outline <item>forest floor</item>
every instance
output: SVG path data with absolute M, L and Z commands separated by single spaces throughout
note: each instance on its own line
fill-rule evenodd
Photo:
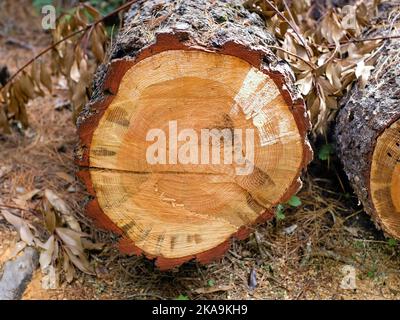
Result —
M 42 290 L 40 269 L 36 272 L 22 299 L 174 299 L 178 298 L 189 299 L 400 299 L 400 249 L 398 244 L 385 238 L 374 226 L 346 185 L 341 173 L 337 173 L 334 164 L 314 163 L 308 175 L 304 177 L 305 185 L 299 196 L 303 204 L 295 209 L 288 209 L 283 220 L 270 222 L 258 227 L 248 241 L 234 241 L 231 249 L 221 260 L 206 266 L 189 263 L 174 271 L 161 272 L 154 268 L 153 263 L 141 257 L 122 256 L 112 244 L 99 252 L 90 254 L 91 262 L 97 266 L 98 276 L 91 276 L 79 273 L 78 278 L 71 283 L 63 282 L 57 290 Z M 16 206 L 20 204 L 21 196 L 35 189 L 51 189 L 67 202 L 88 233 L 97 241 L 115 241 L 115 237 L 94 228 L 84 216 L 83 203 L 86 194 L 81 184 L 74 177 L 73 151 L 77 138 L 71 110 L 64 108 L 56 110 L 55 106 L 68 97 L 64 82 L 60 78 L 52 95 L 37 99 L 30 103 L 28 108 L 30 127 L 27 131 L 14 130 L 11 135 L 0 135 L 0 203 Z M 0 65 L 6 65 L 13 72 L 49 42 L 49 36 L 41 29 L 38 17 L 33 14 L 33 9 L 20 1 L 11 1 L 16 9 L 9 12 L 0 11 Z M 17 232 L 0 217 L 0 270 L 18 240 Z M 348 272 L 354 275 L 354 288 L 344 289 L 343 282 Z M 251 291 L 247 281 L 251 272 L 256 274 L 257 286 Z M 36 223 L 41 217 L 21 212 L 25 219 Z M 28 206 L 34 208 L 39 200 L 29 200 Z

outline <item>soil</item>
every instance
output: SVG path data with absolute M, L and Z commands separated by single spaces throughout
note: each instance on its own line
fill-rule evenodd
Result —
M 55 105 L 68 96 L 62 79 L 54 79 L 55 90 L 53 94 L 33 101 L 28 106 L 30 128 L 24 131 L 15 126 L 11 135 L 0 135 L 0 170 L 4 169 L 0 181 L 0 204 L 19 206 L 19 196 L 34 189 L 50 189 L 59 194 L 73 210 L 76 217 L 95 241 L 109 243 L 103 250 L 89 253 L 91 262 L 96 268 L 97 276 L 90 276 L 79 272 L 76 280 L 69 284 L 64 280 L 57 290 L 42 290 L 40 269 L 36 272 L 24 295 L 23 299 L 174 299 L 178 298 L 201 299 L 400 299 L 400 246 L 394 241 L 386 238 L 377 230 L 363 211 L 334 162 L 314 162 L 305 178 L 305 185 L 299 196 L 303 204 L 296 208 L 286 208 L 284 220 L 268 222 L 258 227 L 247 241 L 234 241 L 231 249 L 221 260 L 206 266 L 191 262 L 174 271 L 161 272 L 154 268 L 153 263 L 142 257 L 130 257 L 121 255 L 115 247 L 116 236 L 97 230 L 85 216 L 83 206 L 86 192 L 74 176 L 76 170 L 72 157 L 77 138 L 71 110 L 67 108 L 56 110 Z M 49 43 L 49 36 L 41 29 L 39 17 L 30 6 L 30 1 L 17 1 L 5 0 L 7 10 L 0 10 L 0 65 L 7 65 L 11 73 Z M 4 219 L 0 218 L 0 270 L 18 240 L 18 235 Z M 12 211 L 34 224 L 44 224 L 41 215 L 18 210 Z M 340 286 L 348 270 L 355 270 L 355 287 L 346 290 Z M 257 281 L 254 289 L 249 289 L 249 274 L 255 272 Z M 40 200 L 35 198 L 27 203 L 28 208 L 36 208 Z

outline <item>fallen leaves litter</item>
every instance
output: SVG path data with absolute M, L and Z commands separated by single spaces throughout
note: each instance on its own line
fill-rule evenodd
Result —
M 350 88 L 356 80 L 360 80 L 360 86 L 364 88 L 372 70 L 374 51 L 382 44 L 381 40 L 364 42 L 359 40 L 367 29 L 372 26 L 376 17 L 378 1 L 358 1 L 340 8 L 324 8 L 324 13 L 316 12 L 317 1 L 310 8 L 310 1 L 306 0 L 291 1 L 279 0 L 248 0 L 245 5 L 251 10 L 263 16 L 267 27 L 275 36 L 282 50 L 277 50 L 276 54 L 282 59 L 288 62 L 294 71 L 297 79 L 297 84 L 306 101 L 313 126 L 314 135 L 325 134 L 338 109 L 338 101 Z M 376 24 L 373 28 L 380 28 Z
M 74 113 L 76 118 L 83 106 L 87 101 L 93 74 L 97 67 L 104 59 L 109 39 L 103 24 L 99 23 L 82 36 L 78 35 L 60 43 L 52 52 L 50 64 L 46 63 L 42 60 L 35 58 L 25 69 L 21 70 L 21 74 L 10 82 L 4 81 L 0 96 L 0 132 L 11 133 L 10 126 L 10 121 L 18 121 L 24 129 L 29 125 L 26 109 L 27 104 L 35 98 L 45 96 L 46 91 L 51 94 L 53 90 L 53 76 L 64 76 L 67 80 L 67 88 Z M 100 12 L 90 4 L 84 3 L 75 7 L 71 11 L 60 16 L 57 22 L 57 26 L 52 35 L 54 44 L 71 34 L 88 26 L 92 21 L 101 18 Z
M 16 256 L 27 246 L 32 246 L 37 248 L 40 252 L 39 260 L 41 271 L 43 275 L 42 286 L 45 289 L 58 289 L 63 278 L 67 283 L 71 283 L 76 276 L 75 267 L 85 274 L 95 275 L 94 267 L 90 263 L 87 252 L 89 250 L 102 250 L 104 247 L 104 243 L 97 243 L 93 242 L 89 239 L 89 235 L 82 232 L 79 222 L 74 216 L 67 203 L 52 190 L 46 189 L 43 193 L 39 190 L 35 189 L 20 196 L 20 200 L 28 201 L 38 194 L 42 194 L 43 198 L 42 204 L 43 221 L 46 231 L 50 235 L 44 243 L 40 240 L 41 233 L 35 227 L 24 219 L 6 210 L 0 210 L 1 216 L 16 229 L 21 241 L 17 242 L 9 255 L 11 258 Z

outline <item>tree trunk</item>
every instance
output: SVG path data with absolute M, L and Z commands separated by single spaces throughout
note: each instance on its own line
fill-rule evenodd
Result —
M 218 0 L 164 1 L 149 0 L 132 6 L 125 18 L 125 26 L 115 42 L 108 63 L 100 68 L 95 79 L 93 97 L 78 119 L 78 128 L 81 141 L 76 154 L 77 163 L 81 168 L 80 175 L 93 196 L 87 207 L 88 214 L 103 227 L 114 231 L 121 235 L 120 249 L 125 253 L 144 254 L 150 258 L 156 258 L 156 264 L 162 269 L 171 268 L 191 259 L 206 263 L 222 255 L 228 249 L 231 237 L 242 239 L 248 236 L 255 224 L 272 218 L 275 206 L 288 200 L 302 186 L 299 177 L 313 155 L 306 137 L 310 125 L 303 101 L 293 87 L 293 76 L 286 63 L 278 61 L 267 46 L 275 44 L 273 38 L 265 29 L 261 18 L 245 10 L 238 1 Z
M 400 239 L 400 88 L 400 41 L 396 39 L 387 42 L 379 53 L 379 57 L 374 70 L 365 89 L 360 89 L 357 85 L 343 101 L 344 105 L 338 115 L 335 133 L 336 137 L 338 154 L 342 161 L 346 173 L 355 191 L 367 212 L 372 216 L 378 227 L 382 228 L 389 236 Z M 387 16 L 395 8 L 388 4 L 381 8 L 384 10 L 383 16 Z M 369 36 L 385 36 L 391 33 L 387 29 L 370 34 Z

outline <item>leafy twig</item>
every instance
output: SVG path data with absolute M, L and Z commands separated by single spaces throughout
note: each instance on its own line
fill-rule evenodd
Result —
M 305 47 L 305 50 L 308 57 L 311 62 L 312 58 L 312 57 L 308 50 L 309 48 L 309 47 L 302 36 L 301 33 L 300 29 L 296 22 L 292 13 L 286 1 L 287 0 L 283 0 L 283 3 L 290 17 L 294 24 L 293 24 L 292 28 L 295 27 L 294 31 L 297 33 L 300 40 Z
M 131 0 L 116 9 L 110 13 L 95 21 L 89 24 L 83 28 L 72 33 L 56 42 L 42 50 L 41 52 L 31 59 L 13 74 L 4 85 L 0 89 L 1 90 L 3 89 L 10 83 L 25 69 L 41 57 L 58 46 L 60 44 L 66 41 L 83 32 L 85 33 L 90 30 L 97 25 L 103 22 L 107 19 L 124 10 L 139 0 Z

